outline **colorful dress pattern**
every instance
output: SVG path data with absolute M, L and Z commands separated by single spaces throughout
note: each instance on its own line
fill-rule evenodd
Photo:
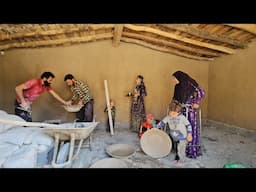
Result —
M 187 144 L 186 151 L 186 156 L 190 158 L 196 158 L 201 155 L 200 140 L 200 125 L 199 118 L 198 109 L 187 108 L 183 108 L 183 114 L 185 117 L 187 112 L 188 117 L 187 117 L 192 127 L 192 141 Z M 197 87 L 196 89 L 196 93 L 195 95 L 190 97 L 186 103 L 187 104 L 191 105 L 194 104 L 199 104 L 202 99 L 203 99 L 205 95 L 205 91 L 200 87 Z M 188 112 L 186 111 L 187 109 L 188 111 Z
M 137 98 L 133 96 L 132 98 L 131 113 L 131 123 L 130 130 L 135 132 L 139 132 L 140 127 L 141 123 L 141 122 L 146 120 L 146 116 L 144 102 L 144 97 L 147 96 L 146 89 L 144 85 L 143 84 L 141 85 L 137 85 L 135 89 L 135 93 L 136 92 L 140 94 Z

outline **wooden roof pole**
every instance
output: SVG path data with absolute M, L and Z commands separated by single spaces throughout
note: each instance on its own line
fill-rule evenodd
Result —
M 245 31 L 249 32 L 255 35 L 256 35 L 256 24 L 227 24 L 225 25 L 233 27 L 244 30 Z
M 199 60 L 203 60 L 210 61 L 214 60 L 213 58 L 209 58 L 205 57 L 196 56 L 181 52 L 175 49 L 171 49 L 163 47 L 156 46 L 149 43 L 147 43 L 143 41 L 135 39 L 124 37 L 122 37 L 121 40 L 122 41 L 130 43 L 133 43 L 147 47 L 152 49 L 155 50 L 163 52 L 165 52 L 173 54 L 184 57 L 191 59 Z
M 180 43 L 177 43 L 165 40 L 140 34 L 133 33 L 127 32 L 123 32 L 123 36 L 131 38 L 134 38 L 146 41 L 146 42 L 149 41 L 158 44 L 159 46 L 161 45 L 166 45 L 175 48 L 191 52 L 197 54 L 206 55 L 214 57 L 218 57 L 221 54 L 213 50 L 209 50 L 197 47 L 191 47 L 179 44 Z M 163 47 L 165 46 L 161 46 Z
M 113 37 L 113 33 L 104 33 L 102 34 L 90 35 L 82 37 L 75 37 L 59 39 L 51 40 L 47 40 L 33 41 L 17 43 L 17 42 L 0 45 L 0 50 L 5 50 L 13 48 L 22 48 L 35 47 L 53 45 L 59 45 L 67 43 L 78 43 L 87 42 L 95 40 L 107 38 L 111 38 Z
M 114 29 L 113 44 L 114 47 L 118 47 L 119 46 L 122 35 L 123 30 L 123 26 L 125 25 L 121 24 L 116 24 Z
M 30 37 L 35 37 L 53 35 L 57 35 L 61 34 L 78 32 L 82 31 L 91 30 L 106 29 L 115 27 L 114 26 L 114 24 L 89 24 L 91 25 L 86 25 L 83 27 L 75 27 L 67 29 L 61 29 L 55 28 L 57 29 L 43 30 L 36 30 L 28 32 L 22 32 L 7 34 L 0 33 L 0 40 L 8 40 L 12 39 Z
M 199 46 L 204 47 L 215 50 L 230 54 L 234 54 L 235 52 L 235 50 L 230 48 L 218 45 L 216 45 L 209 43 L 203 42 L 185 37 L 183 37 L 183 36 L 171 33 L 149 27 L 143 26 L 139 26 L 132 24 L 125 24 L 124 27 L 125 27 L 132 30 L 139 31 L 144 31 L 153 33 L 159 35 L 177 40 L 182 41 L 186 43 L 190 43 L 190 44 Z
M 225 43 L 236 46 L 240 48 L 245 48 L 246 46 L 246 44 L 237 40 L 233 39 L 223 35 L 219 34 L 211 33 L 204 30 L 202 30 L 187 24 L 162 24 L 160 25 L 171 29 L 177 30 L 188 33 L 189 34 L 205 39 L 207 39 L 211 40 Z

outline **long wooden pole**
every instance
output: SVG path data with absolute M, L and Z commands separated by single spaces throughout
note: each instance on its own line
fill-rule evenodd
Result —
M 253 34 L 256 35 L 256 25 L 254 24 L 226 24 L 226 25 L 240 29 L 244 30 Z
M 137 31 L 141 31 L 153 33 L 158 35 L 166 37 L 180 41 L 194 45 L 195 45 L 219 51 L 230 54 L 234 54 L 235 53 L 235 49 L 229 48 L 224 46 L 218 45 L 213 44 L 205 42 L 201 42 L 201 41 L 189 38 L 173 33 L 171 33 L 150 27 L 146 26 L 142 26 L 131 24 L 125 24 L 124 27 L 129 29 Z
M 47 40 L 32 41 L 16 43 L 15 42 L 6 44 L 0 45 L 0 50 L 5 50 L 13 48 L 22 48 L 33 47 L 44 46 L 55 45 L 59 45 L 67 43 L 77 43 L 93 41 L 101 39 L 106 39 L 111 38 L 113 37 L 113 33 L 103 33 L 101 34 L 91 35 L 80 37 L 73 37 L 61 39 Z
M 110 106 L 109 94 L 108 89 L 107 80 L 104 80 L 105 93 L 107 106 L 108 116 L 110 128 L 111 135 L 114 135 L 113 127 L 113 123 L 112 118 Z

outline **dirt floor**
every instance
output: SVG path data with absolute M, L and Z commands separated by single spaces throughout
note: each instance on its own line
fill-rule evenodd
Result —
M 134 155 L 128 158 L 122 159 L 129 168 L 222 168 L 227 163 L 240 163 L 250 168 L 256 168 L 256 131 L 242 129 L 226 125 L 212 121 L 203 121 L 201 140 L 202 150 L 203 155 L 195 159 L 186 159 L 184 166 L 177 166 L 174 161 L 174 152 L 172 152 L 167 156 L 160 159 L 154 159 L 144 153 L 140 146 L 140 141 L 136 134 L 130 131 L 126 128 L 115 128 L 115 133 L 112 137 L 109 132 L 108 134 L 104 127 L 96 127 L 92 135 L 91 152 L 89 148 L 83 148 L 78 157 L 72 164 L 72 168 L 88 168 L 99 160 L 111 157 L 105 152 L 106 147 L 112 144 L 117 144 L 121 143 L 133 145 L 136 149 Z

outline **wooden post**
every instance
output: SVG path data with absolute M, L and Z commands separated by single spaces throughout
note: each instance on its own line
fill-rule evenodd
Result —
M 110 105 L 109 94 L 108 89 L 107 80 L 104 80 L 105 93 L 107 106 L 108 116 L 110 128 L 111 135 L 114 135 L 113 126 L 112 116 L 111 114 Z
M 122 24 L 116 24 L 114 30 L 113 42 L 113 46 L 115 47 L 119 46 L 122 34 L 123 28 L 124 25 Z

